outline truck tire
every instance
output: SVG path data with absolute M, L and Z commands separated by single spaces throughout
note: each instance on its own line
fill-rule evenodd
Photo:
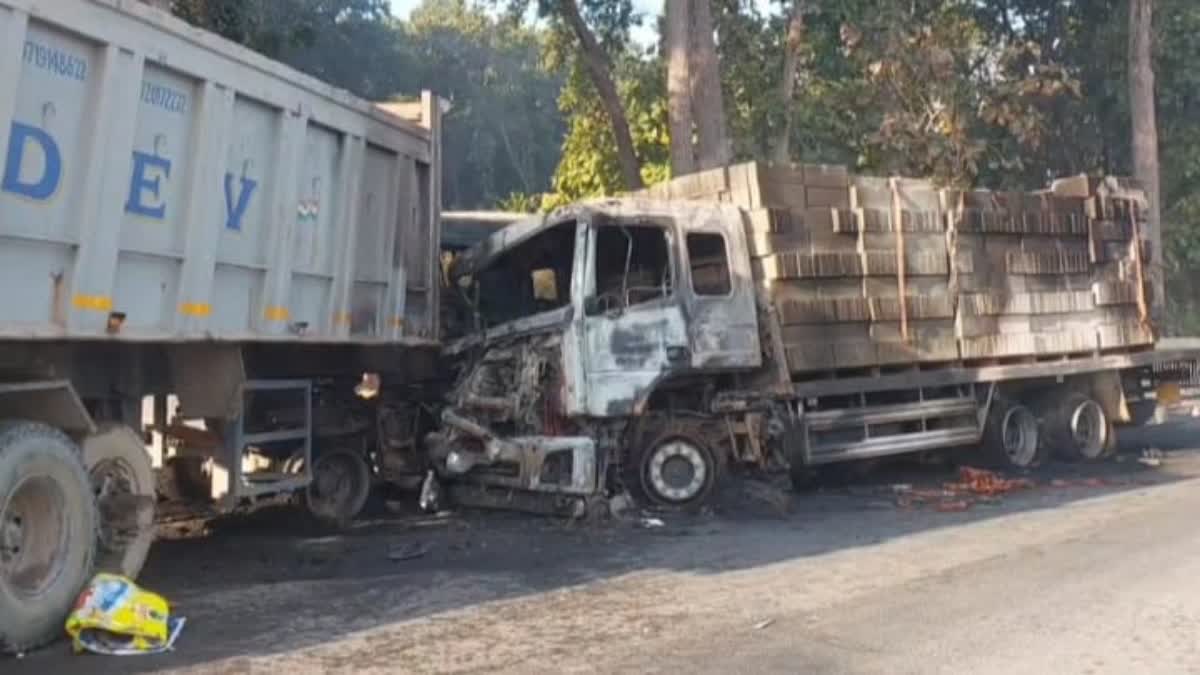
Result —
M 348 449 L 337 449 L 322 454 L 314 460 L 312 481 L 303 493 L 303 504 L 310 515 L 323 525 L 338 528 L 348 525 L 364 508 L 371 491 L 371 471 L 362 452 Z
M 96 570 L 136 579 L 146 560 L 155 537 L 156 480 L 150 456 L 137 433 L 123 424 L 103 427 L 85 439 L 82 447 L 84 460 L 95 497 L 100 519 L 98 531 Z
M 1084 394 L 1072 392 L 1065 395 L 1060 393 L 1047 400 L 1043 422 L 1043 439 L 1047 449 L 1065 461 L 1078 462 L 1098 461 L 1109 457 L 1116 449 L 1114 428 L 1111 421 L 1100 404 Z
M 704 505 L 716 490 L 724 471 L 724 463 L 717 449 L 704 440 L 705 435 L 687 423 L 668 423 L 664 426 L 654 423 L 640 435 L 641 441 L 637 443 L 627 465 L 626 486 L 639 498 L 653 505 L 671 509 L 689 509 Z
M 1018 402 L 997 397 L 991 404 L 980 448 L 983 461 L 989 468 L 1026 470 L 1038 468 L 1045 460 L 1044 444 L 1040 443 L 1038 419 L 1029 408 Z
M 0 652 L 20 653 L 47 643 L 62 635 L 63 623 L 93 571 L 98 514 L 79 448 L 64 434 L 44 424 L 32 422 L 9 422 L 0 424 Z

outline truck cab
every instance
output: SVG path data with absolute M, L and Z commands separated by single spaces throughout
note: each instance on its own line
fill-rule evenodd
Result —
M 443 418 L 446 428 L 435 440 L 435 462 L 445 473 L 536 491 L 593 495 L 601 489 L 607 463 L 635 419 L 647 414 L 655 394 L 668 387 L 686 387 L 694 378 L 750 371 L 762 365 L 756 298 L 741 211 L 732 206 L 609 199 L 581 204 L 507 226 L 460 256 L 450 271 L 450 282 L 475 310 L 474 330 L 449 348 L 460 357 L 464 371 Z M 550 480 L 547 454 L 571 455 L 563 480 Z M 488 478 L 489 469 L 505 464 L 510 468 Z M 547 438 L 554 438 L 555 451 L 546 451 Z

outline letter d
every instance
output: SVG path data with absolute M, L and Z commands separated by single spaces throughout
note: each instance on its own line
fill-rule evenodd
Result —
M 48 133 L 36 127 L 14 122 L 12 127 L 2 183 L 0 189 L 40 201 L 48 199 L 57 190 L 61 175 L 62 165 L 60 152 L 57 144 Z M 21 174 L 24 154 L 25 150 L 30 143 L 40 146 L 44 161 L 42 175 L 36 179 L 23 179 Z

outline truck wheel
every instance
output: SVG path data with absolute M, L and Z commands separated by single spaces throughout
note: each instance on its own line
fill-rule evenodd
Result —
M 370 469 L 362 453 L 347 449 L 338 449 L 320 455 L 315 461 L 313 467 L 313 478 L 304 494 L 304 504 L 309 513 L 322 524 L 343 528 L 361 512 L 369 496 L 371 485 Z
M 156 482 L 151 460 L 142 440 L 132 429 L 121 424 L 102 428 L 83 441 L 83 454 L 100 517 L 96 571 L 116 574 L 135 579 L 143 567 L 155 537 Z
M 794 419 L 785 412 L 778 417 L 781 424 L 781 429 L 776 439 L 779 455 L 787 462 L 789 479 L 793 490 L 797 492 L 809 492 L 819 485 L 817 468 L 806 465 L 807 452 L 805 445 L 807 441 L 804 427 L 800 421 Z
M 681 509 L 701 505 L 712 495 L 721 477 L 723 467 L 715 450 L 698 435 L 679 429 L 671 429 L 660 433 L 642 436 L 650 440 L 638 449 L 629 467 L 637 473 L 627 481 L 627 485 L 637 489 L 639 496 L 658 506 Z
M 98 515 L 79 449 L 66 435 L 44 424 L 29 422 L 0 423 L 0 652 L 22 652 L 47 643 L 62 635 L 63 622 L 92 573 Z
M 1044 423 L 1046 446 L 1061 458 L 1068 461 L 1096 461 L 1109 457 L 1116 448 L 1113 425 L 1100 404 L 1083 394 L 1073 393 L 1054 399 L 1057 404 L 1051 404 Z
M 1027 407 L 1017 402 L 1000 399 L 993 402 L 984 431 L 981 448 L 985 462 L 993 468 L 1024 469 L 1037 468 L 1044 460 L 1044 453 L 1039 438 L 1039 427 L 1037 418 Z

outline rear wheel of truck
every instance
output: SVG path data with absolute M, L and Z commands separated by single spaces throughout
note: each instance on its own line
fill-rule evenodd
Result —
M 371 472 L 363 453 L 348 449 L 337 449 L 320 455 L 314 462 L 312 481 L 304 492 L 303 502 L 308 512 L 319 522 L 325 525 L 339 528 L 348 525 L 363 509 L 369 496 L 371 487 Z
M 1043 422 L 1045 446 L 1060 458 L 1069 461 L 1099 461 L 1111 455 L 1116 450 L 1115 435 L 1112 423 L 1100 403 L 1079 392 L 1051 397 L 1045 408 L 1047 412 Z
M 992 403 L 980 448 L 983 459 L 990 467 L 1027 470 L 1040 466 L 1044 460 L 1044 453 L 1039 438 L 1039 427 L 1037 418 L 1030 409 L 1016 401 L 997 399 Z
M 802 422 L 793 418 L 787 414 L 782 414 L 779 418 L 783 425 L 777 437 L 778 448 L 780 453 L 787 462 L 789 478 L 794 492 L 809 492 L 819 485 L 819 467 L 812 467 L 807 464 L 807 435 Z
M 46 425 L 33 422 L 0 423 L 0 652 L 18 653 L 48 643 L 62 634 L 63 623 L 92 572 L 97 543 L 96 537 L 98 514 L 79 448 L 66 435 Z
M 121 575 L 135 580 L 143 567 L 155 538 L 156 481 L 150 456 L 138 434 L 128 427 L 115 425 L 102 428 L 83 441 L 83 456 L 95 497 L 100 519 L 96 570 Z
M 652 430 L 641 436 L 646 442 L 638 444 L 629 467 L 636 474 L 627 478 L 627 486 L 636 489 L 640 497 L 657 506 L 682 509 L 703 505 L 714 492 L 723 472 L 723 465 L 717 452 L 698 432 L 681 426 Z

